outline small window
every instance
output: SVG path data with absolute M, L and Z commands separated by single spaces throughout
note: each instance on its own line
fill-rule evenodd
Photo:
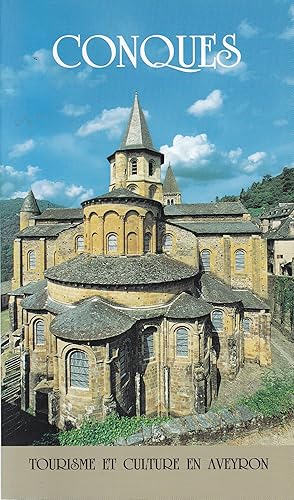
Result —
M 44 321 L 42 320 L 38 320 L 35 324 L 35 341 L 36 345 L 44 345 L 45 343 L 45 334 Z
M 170 204 L 173 205 L 174 205 L 174 199 L 171 199 Z
M 157 187 L 153 185 L 149 187 L 149 198 L 153 199 L 157 190 Z
M 171 251 L 173 246 L 173 242 L 172 237 L 170 234 L 166 234 L 164 238 L 163 247 L 165 251 Z
M 155 169 L 155 165 L 153 161 L 151 161 L 153 160 L 149 161 L 149 176 L 150 176 L 154 175 Z
M 243 321 L 243 331 L 245 334 L 249 334 L 251 329 L 251 320 L 248 318 L 244 318 Z
M 224 324 L 223 317 L 224 315 L 222 311 L 218 310 L 212 312 L 211 319 L 214 330 L 214 331 L 219 332 L 223 331 L 223 322 Z
M 170 205 L 170 199 L 167 199 L 167 205 Z
M 209 270 L 210 272 L 210 268 L 211 252 L 208 250 L 203 250 L 200 255 L 201 257 L 201 262 L 203 270 L 208 272 Z
M 151 242 L 151 235 L 150 233 L 146 233 L 144 237 L 144 251 L 145 253 L 150 252 Z
M 131 160 L 131 175 L 136 175 L 137 173 L 137 160 L 133 159 L 135 160 Z
M 133 184 L 131 184 L 127 186 L 127 189 L 132 192 L 136 192 L 138 188 L 137 189 L 137 185 Z
M 78 236 L 76 239 L 76 250 L 79 251 L 83 251 L 84 249 L 84 238 L 82 236 Z
M 235 254 L 235 267 L 236 271 L 240 272 L 244 271 L 245 265 L 245 251 L 243 250 L 237 250 Z
M 36 256 L 35 251 L 32 250 L 28 252 L 28 268 L 31 269 L 35 269 L 36 267 Z
M 176 355 L 180 357 L 187 357 L 188 355 L 188 330 L 185 328 L 179 328 L 176 332 Z
M 110 234 L 107 239 L 107 250 L 110 252 L 116 252 L 117 250 L 117 236 L 114 234 Z
M 154 357 L 154 335 L 153 331 L 147 331 L 143 333 L 143 356 L 144 360 L 147 360 Z
M 88 388 L 89 384 L 89 366 L 88 357 L 86 353 L 82 351 L 74 351 L 70 356 L 69 368 L 70 372 L 70 386 L 73 387 Z

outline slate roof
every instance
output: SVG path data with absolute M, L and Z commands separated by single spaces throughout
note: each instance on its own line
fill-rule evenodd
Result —
M 40 289 L 35 293 L 30 295 L 23 299 L 21 302 L 22 307 L 23 307 L 28 310 L 46 310 L 47 292 L 46 287 L 42 288 L 44 289 Z
M 216 278 L 210 273 L 203 273 L 200 280 L 200 290 L 201 294 L 205 301 L 215 304 L 230 304 L 235 303 L 241 301 L 237 296 L 230 286 L 227 285 L 220 280 Z
M 9 293 L 11 290 L 11 281 L 6 281 L 1 283 L 1 295 L 5 295 Z
M 122 188 L 118 188 L 104 194 L 88 200 L 81 203 L 83 207 L 92 203 L 105 203 L 105 201 L 115 202 L 130 203 L 138 203 L 143 202 L 144 204 L 148 203 L 150 205 L 155 205 L 161 208 L 161 203 L 153 199 L 148 198 L 140 195 L 128 189 Z
M 47 208 L 46 210 L 42 212 L 43 213 L 34 217 L 37 220 L 59 220 L 82 221 L 83 219 L 83 210 L 80 208 Z
M 32 190 L 30 190 L 28 194 L 26 196 L 23 203 L 20 211 L 23 212 L 28 212 L 36 214 L 40 214 L 40 210 Z
M 245 309 L 250 309 L 263 310 L 261 309 L 269 310 L 270 308 L 263 300 L 259 298 L 249 290 L 233 290 L 234 293 L 239 300 L 241 300 Z
M 275 230 L 272 230 L 266 233 L 265 233 L 264 237 L 267 239 L 274 240 L 293 240 L 294 238 L 294 233 L 291 234 L 291 230 L 290 225 L 294 223 L 294 218 L 292 217 L 288 217 L 280 226 L 280 227 Z
M 71 228 L 76 227 L 79 223 L 74 224 L 62 223 L 56 224 L 40 224 L 33 226 L 29 226 L 18 233 L 16 237 L 23 238 L 30 238 L 51 237 L 57 237 L 61 232 Z
M 270 219 L 275 218 L 286 217 L 291 214 L 291 213 L 294 209 L 294 203 L 283 203 L 282 206 L 278 206 L 270 209 L 266 211 L 261 215 L 261 219 Z
M 128 124 L 120 146 L 120 150 L 129 149 L 144 148 L 154 150 L 153 142 L 152 141 L 143 111 L 140 105 L 137 93 L 136 92 Z
M 169 165 L 166 174 L 163 184 L 163 193 L 167 194 L 168 193 L 172 194 L 176 193 L 180 193 L 180 190 L 173 172 L 171 165 Z
M 172 220 L 168 220 L 167 222 L 171 223 L 171 224 L 188 230 L 196 234 L 252 234 L 261 233 L 261 229 L 255 224 L 251 221 L 242 220 L 238 221 L 230 221 L 190 222 L 179 222 Z
M 16 296 L 27 295 L 31 295 L 38 292 L 46 287 L 47 283 L 46 279 L 38 281 L 29 283 L 16 289 L 11 291 L 8 295 Z
M 81 340 L 85 341 L 98 340 L 116 336 L 128 330 L 136 323 L 136 319 L 132 318 L 120 311 L 114 308 L 108 303 L 97 298 L 93 298 L 84 301 L 80 304 L 57 316 L 52 321 L 50 327 L 51 332 L 55 335 L 70 340 Z
M 141 256 L 119 256 L 115 257 L 107 256 L 99 256 L 88 254 L 82 254 L 72 259 L 49 269 L 45 273 L 45 277 L 55 281 L 88 285 L 121 286 L 127 285 L 130 286 L 171 282 L 195 276 L 199 271 L 195 268 L 191 267 L 163 254 L 149 254 Z
M 188 204 L 168 205 L 164 207 L 164 211 L 166 216 L 179 216 L 196 215 L 200 216 L 215 215 L 240 215 L 247 214 L 248 212 L 241 202 L 224 202 L 208 203 Z
M 192 319 L 200 317 L 207 315 L 212 311 L 212 307 L 205 301 L 201 297 L 197 298 L 186 293 L 182 292 L 176 299 L 168 308 L 166 315 L 167 318 L 178 319 Z

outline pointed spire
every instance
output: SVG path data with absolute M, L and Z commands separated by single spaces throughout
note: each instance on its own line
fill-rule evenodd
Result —
M 163 193 L 167 193 L 172 194 L 180 193 L 180 189 L 179 188 L 170 163 L 169 163 L 165 178 L 163 184 Z
M 122 141 L 120 146 L 120 150 L 129 149 L 144 148 L 154 150 L 154 148 L 143 111 L 140 105 L 138 97 L 138 93 L 136 91 L 133 105 L 130 116 L 128 125 Z
M 31 189 L 26 196 L 23 203 L 21 208 L 21 212 L 29 212 L 35 214 L 33 215 L 38 215 L 41 213 L 34 195 Z

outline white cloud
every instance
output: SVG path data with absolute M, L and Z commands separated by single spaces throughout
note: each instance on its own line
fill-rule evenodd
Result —
M 280 34 L 279 38 L 286 40 L 292 40 L 290 39 L 294 38 L 294 4 L 292 4 L 289 9 L 288 11 L 288 15 L 290 20 L 290 25 Z
M 104 109 L 101 114 L 97 116 L 93 119 L 87 122 L 80 127 L 76 133 L 79 136 L 87 136 L 96 132 L 102 131 L 106 131 L 113 137 L 120 135 L 122 131 L 122 126 L 127 120 L 129 116 L 130 112 L 130 108 L 117 107 L 112 109 Z
M 34 149 L 36 145 L 35 141 L 33 139 L 29 139 L 23 143 L 15 144 L 12 148 L 8 155 L 10 158 L 14 158 L 19 157 L 25 154 L 26 154 Z
M 248 172 L 246 173 L 251 173 L 253 172 L 262 165 L 264 160 L 267 156 L 265 152 L 255 152 L 247 157 L 247 160 L 244 160 L 242 164 L 243 171 Z
M 172 146 L 164 145 L 160 148 L 160 152 L 165 155 L 165 163 L 170 163 L 173 165 L 181 164 L 189 166 L 194 165 L 204 165 L 215 150 L 215 145 L 209 142 L 206 134 L 201 134 L 194 136 L 185 136 L 178 134 L 174 137 Z
M 22 189 L 25 184 L 30 183 L 35 179 L 40 170 L 41 169 L 37 166 L 28 165 L 26 170 L 16 170 L 13 166 L 7 165 L 0 165 L 0 197 L 3 198 L 10 197 L 12 192 L 18 190 Z
M 237 66 L 233 67 L 227 66 L 229 67 L 223 67 L 219 65 L 217 65 L 216 69 L 217 73 L 224 75 L 234 76 L 238 76 L 242 80 L 244 80 L 248 78 L 247 65 L 244 61 L 240 61 L 240 62 Z
M 222 107 L 223 101 L 223 96 L 220 90 L 216 89 L 211 92 L 205 99 L 201 99 L 194 102 L 188 109 L 188 113 L 197 116 L 202 116 L 208 113 L 212 113 L 216 111 Z
M 65 104 L 61 110 L 61 112 L 67 116 L 77 117 L 85 114 L 90 110 L 90 106 L 88 105 L 79 105 L 69 104 Z
M 232 150 L 227 153 L 227 156 L 229 160 L 230 160 L 232 164 L 236 164 L 242 155 L 242 149 L 239 147 L 238 147 L 234 150 Z
M 238 28 L 239 34 L 245 38 L 249 39 L 257 35 L 258 31 L 259 31 L 258 28 L 248 22 L 247 19 L 243 19 L 240 24 Z
M 273 124 L 276 126 L 281 127 L 286 126 L 288 124 L 288 120 L 284 119 L 280 118 L 282 119 L 278 119 L 274 120 Z

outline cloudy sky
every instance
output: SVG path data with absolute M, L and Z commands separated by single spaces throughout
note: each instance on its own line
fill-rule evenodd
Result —
M 293 165 L 293 125 L 294 75 L 293 70 L 294 4 L 286 0 L 267 0 L 265 9 L 265 0 L 217 0 L 146 1 L 140 0 L 109 1 L 101 0 L 3 0 L 2 28 L 1 141 L 1 199 L 22 196 L 31 188 L 39 199 L 46 199 L 68 206 L 78 206 L 80 201 L 108 190 L 109 174 L 107 156 L 117 149 L 128 118 L 135 91 L 138 91 L 155 146 L 165 154 L 166 165 L 171 162 L 186 202 L 212 201 L 218 196 L 237 193 L 266 174 L 276 175 L 286 166 Z M 147 66 L 138 58 L 137 70 L 125 57 L 126 67 L 118 68 L 118 55 L 110 67 L 92 68 L 81 58 L 81 51 L 74 42 L 67 41 L 61 45 L 60 54 L 68 64 L 82 63 L 74 69 L 60 68 L 52 57 L 52 47 L 56 39 L 65 34 L 80 34 L 82 43 L 93 34 L 102 34 L 110 38 L 117 47 L 117 35 L 121 35 L 130 43 L 132 35 L 138 35 L 139 45 L 148 35 L 159 34 L 169 37 L 177 50 L 176 35 L 212 34 L 217 33 L 217 43 L 209 57 L 222 48 L 221 41 L 224 35 L 236 32 L 236 44 L 242 54 L 242 60 L 236 68 L 229 70 L 219 66 L 192 73 L 182 72 L 168 67 L 154 69 Z M 89 43 L 89 54 L 101 67 L 110 58 L 100 38 L 99 43 Z M 148 56 L 154 61 L 166 61 L 167 51 L 164 42 L 150 42 Z M 186 55 L 188 61 L 192 54 L 188 47 Z

